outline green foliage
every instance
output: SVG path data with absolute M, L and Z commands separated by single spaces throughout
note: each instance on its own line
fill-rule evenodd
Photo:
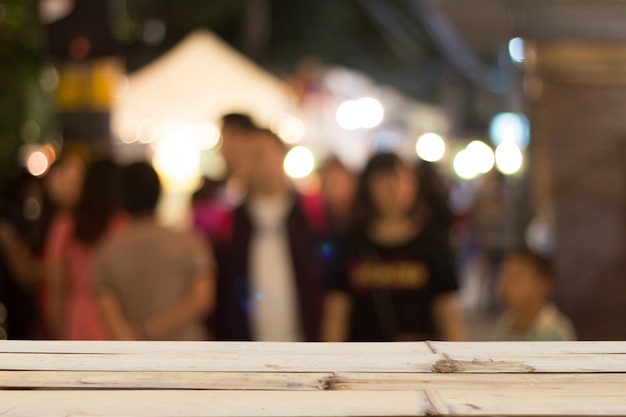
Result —
M 42 91 L 39 80 L 43 68 L 46 63 L 42 31 L 37 19 L 35 0 L 1 0 L 0 5 L 0 64 L 0 182 L 2 182 L 18 168 L 17 153 L 19 148 L 28 141 L 41 142 L 49 132 L 52 121 L 50 99 L 48 95 Z

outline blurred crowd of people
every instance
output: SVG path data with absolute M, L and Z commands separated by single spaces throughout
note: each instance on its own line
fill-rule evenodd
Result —
M 67 152 L 42 179 L 23 174 L 13 179 L 3 191 L 0 225 L 0 321 L 10 339 L 116 340 L 377 341 L 464 340 L 468 337 L 458 299 L 459 281 L 453 236 L 454 216 L 448 205 L 448 190 L 431 163 L 421 162 L 416 166 L 393 153 L 376 153 L 357 175 L 336 158 L 330 158 L 319 168 L 320 192 L 300 192 L 282 170 L 287 147 L 272 131 L 257 126 L 246 114 L 229 114 L 222 117 L 222 152 L 229 175 L 219 182 L 206 178 L 192 198 L 193 228 L 181 232 L 159 225 L 155 212 L 162 190 L 157 172 L 145 161 L 122 166 L 110 159 L 85 160 Z M 489 256 L 495 298 L 504 311 L 493 332 L 494 340 L 573 340 L 576 334 L 570 322 L 549 302 L 552 274 L 548 260 L 528 249 L 502 250 L 495 242 Z

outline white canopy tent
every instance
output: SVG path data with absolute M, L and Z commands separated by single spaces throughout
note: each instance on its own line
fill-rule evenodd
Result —
M 222 115 L 229 112 L 244 112 L 253 116 L 259 123 L 268 124 L 273 115 L 287 110 L 291 107 L 293 100 L 287 85 L 232 48 L 210 31 L 199 30 L 190 34 L 176 46 L 154 62 L 129 76 L 127 84 L 118 95 L 112 107 L 112 126 L 114 134 L 119 132 L 124 123 L 151 120 L 158 123 L 166 120 L 177 119 L 187 123 L 204 122 L 217 122 Z
M 117 142 L 117 159 L 128 161 L 152 156 L 155 166 L 162 176 L 166 189 L 159 210 L 162 221 L 172 225 L 186 224 L 188 213 L 189 195 L 197 184 L 200 175 L 208 170 L 219 172 L 224 166 L 217 152 L 200 152 L 208 147 L 200 145 L 210 140 L 211 132 L 215 133 L 222 115 L 232 112 L 249 113 L 259 124 L 268 126 L 275 115 L 291 110 L 295 100 L 287 85 L 235 50 L 210 31 L 199 30 L 190 34 L 176 46 L 152 63 L 130 75 L 115 97 L 111 111 L 111 128 L 114 136 L 121 140 Z M 211 161 L 201 169 L 201 154 Z

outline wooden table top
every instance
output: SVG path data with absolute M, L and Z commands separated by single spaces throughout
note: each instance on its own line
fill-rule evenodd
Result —
M 626 415 L 626 342 L 491 342 L 323 343 L 198 342 L 80 342 L 58 341 L 0 341 L 0 416 L 251 416 L 411 416 L 434 415 L 469 416 L 543 416 Z

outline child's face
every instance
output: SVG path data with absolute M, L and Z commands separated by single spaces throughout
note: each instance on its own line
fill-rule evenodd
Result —
M 530 306 L 534 306 L 545 301 L 549 291 L 549 285 L 545 278 L 541 277 L 530 262 L 522 257 L 517 256 L 507 257 L 503 263 L 500 275 L 500 291 L 502 300 L 506 307 L 515 309 Z

